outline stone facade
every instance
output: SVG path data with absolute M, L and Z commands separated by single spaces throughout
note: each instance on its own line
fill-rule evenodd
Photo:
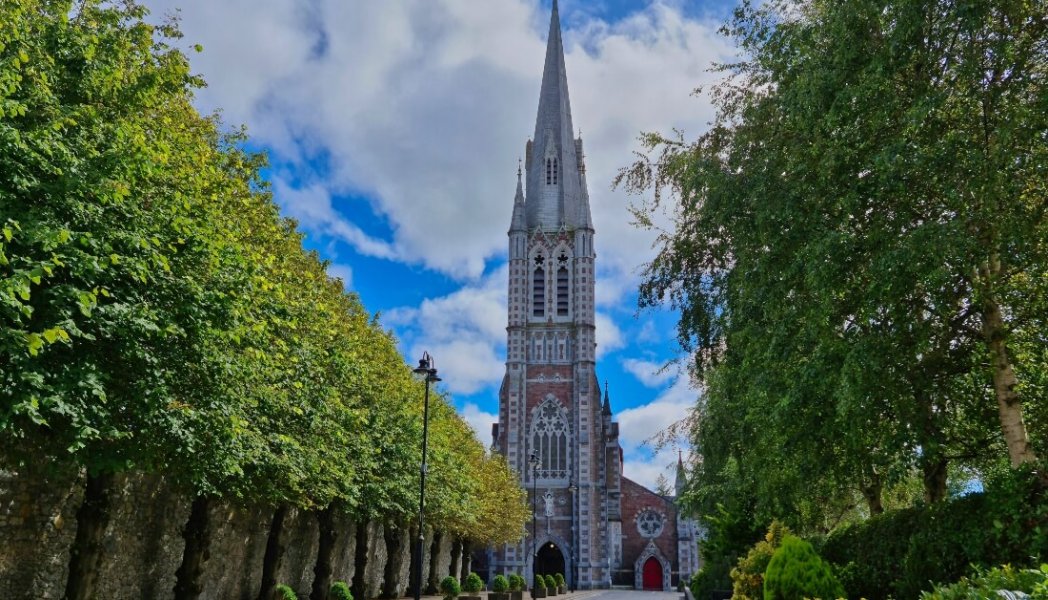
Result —
M 681 573 L 691 573 L 694 538 L 677 534 L 691 531 L 679 517 L 672 501 L 652 493 L 622 476 L 622 453 L 607 391 L 602 396 L 596 373 L 594 230 L 591 217 L 582 139 L 574 137 L 557 1 L 554 0 L 534 134 L 525 146 L 524 159 L 518 177 L 509 229 L 508 308 L 506 371 L 499 395 L 499 422 L 493 426 L 493 446 L 520 475 L 535 514 L 534 531 L 521 543 L 491 549 L 483 561 L 489 574 L 516 572 L 531 580 L 534 573 L 562 572 L 571 588 L 589 589 L 633 582 L 639 567 L 634 563 L 655 557 L 666 577 L 659 587 L 670 589 Z M 640 504 L 659 511 L 666 523 L 657 536 L 642 538 L 634 532 Z
M 76 513 L 83 497 L 84 476 L 75 472 L 56 473 L 0 471 L 0 593 L 0 597 L 16 600 L 42 600 L 62 598 L 67 577 L 70 550 L 76 534 Z M 189 516 L 190 500 L 158 476 L 133 474 L 117 476 L 113 487 L 109 523 L 105 531 L 99 571 L 98 597 L 113 600 L 159 600 L 172 598 L 176 571 L 181 561 L 184 543 L 180 533 Z M 258 594 L 264 557 L 273 508 L 236 506 L 216 501 L 211 508 L 212 537 L 201 579 L 203 584 L 202 600 L 254 600 Z M 411 548 L 407 534 L 394 547 L 394 561 L 390 564 L 383 524 L 369 522 L 364 580 L 365 598 L 378 598 L 386 587 L 395 598 L 407 592 Z M 318 546 L 318 523 L 314 513 L 292 510 L 285 524 L 288 546 L 276 578 L 297 590 L 301 598 L 309 597 Z M 357 527 L 346 515 L 336 518 L 338 534 L 333 561 L 334 580 L 353 581 L 355 570 Z M 438 555 L 431 561 L 429 543 L 425 547 L 426 577 L 432 561 L 441 577 L 450 573 L 452 538 L 447 538 L 437 547 Z M 396 581 L 386 582 L 387 573 Z

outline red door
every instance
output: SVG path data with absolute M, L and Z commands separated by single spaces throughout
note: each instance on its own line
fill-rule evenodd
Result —
M 648 590 L 662 590 L 663 586 L 662 570 L 661 565 L 656 558 L 650 556 L 644 564 L 642 578 L 643 589 Z

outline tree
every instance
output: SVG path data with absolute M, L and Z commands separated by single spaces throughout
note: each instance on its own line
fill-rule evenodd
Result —
M 700 423 L 698 444 L 707 468 L 715 472 L 732 456 L 750 494 L 787 501 L 769 512 L 799 514 L 799 496 L 861 488 L 875 512 L 881 487 L 905 480 L 912 467 L 922 472 L 929 501 L 943 498 L 949 460 L 988 461 L 999 447 L 1014 466 L 1036 458 L 1025 424 L 1023 394 L 1046 369 L 1045 356 L 1016 350 L 1045 322 L 1044 303 L 1026 297 L 1019 289 L 1044 278 L 1046 261 L 1045 132 L 1046 13 L 1039 4 L 1021 1 L 917 4 L 878 0 L 843 3 L 783 0 L 756 7 L 743 3 L 726 29 L 745 54 L 738 63 L 720 67 L 730 78 L 712 92 L 719 111 L 711 130 L 692 143 L 651 133 L 641 137 L 646 153 L 617 180 L 633 191 L 655 190 L 654 200 L 637 211 L 641 224 L 649 224 L 666 188 L 678 201 L 672 231 L 664 233 L 640 291 L 643 305 L 668 301 L 682 310 L 678 338 L 695 353 L 695 374 L 709 386 L 701 416 L 724 414 L 725 421 L 752 434 L 734 445 Z M 998 443 L 991 438 L 991 412 L 996 413 Z

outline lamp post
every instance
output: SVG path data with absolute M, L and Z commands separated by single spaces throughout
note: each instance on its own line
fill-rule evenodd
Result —
M 578 488 L 573 477 L 570 481 L 568 489 L 571 494 L 572 502 L 572 524 L 571 528 L 572 538 L 571 542 L 572 546 L 571 553 L 572 562 L 571 585 L 571 591 L 574 592 L 577 588 L 578 560 L 579 554 L 577 546 L 576 535 L 577 505 L 575 501 Z
M 536 534 L 536 504 L 537 494 L 536 489 L 537 477 L 537 473 L 540 462 L 536 453 L 532 452 L 529 458 L 529 465 L 532 471 L 532 502 L 533 506 L 532 531 L 533 561 L 533 573 L 532 586 L 536 577 L 537 573 L 537 561 L 539 549 Z
M 428 403 L 431 383 L 442 381 L 437 375 L 434 361 L 428 352 L 424 352 L 417 368 L 412 371 L 425 383 L 422 449 L 422 457 L 420 469 L 420 484 L 418 534 L 416 554 L 418 558 L 416 566 L 416 584 L 414 592 L 414 600 L 420 600 L 421 596 L 423 565 L 424 556 L 423 552 L 424 534 L 424 506 L 427 465 L 428 419 Z

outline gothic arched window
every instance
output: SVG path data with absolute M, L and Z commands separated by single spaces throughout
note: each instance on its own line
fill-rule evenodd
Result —
M 538 477 L 542 479 L 567 479 L 570 471 L 570 432 L 567 411 L 553 395 L 549 393 L 544 401 L 532 411 L 532 447 L 539 459 Z
M 540 266 L 533 271 L 533 317 L 543 317 L 545 313 L 545 273 L 543 268 Z
M 558 181 L 558 165 L 556 157 L 546 158 L 546 185 L 555 185 Z

